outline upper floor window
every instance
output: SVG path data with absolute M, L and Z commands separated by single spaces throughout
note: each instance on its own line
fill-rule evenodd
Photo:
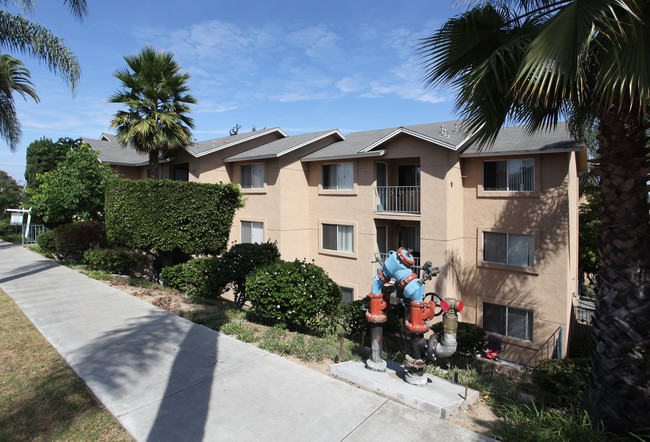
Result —
M 349 190 L 354 188 L 353 163 L 339 163 L 335 164 L 327 164 L 322 166 L 322 172 L 323 180 L 322 185 L 323 189 Z
M 241 243 L 256 243 L 260 244 L 264 242 L 264 224 L 261 222 L 241 221 Z
M 189 181 L 189 165 L 187 164 L 181 164 L 173 166 L 173 178 L 171 179 L 178 181 Z
M 349 225 L 326 224 L 322 224 L 322 249 L 343 252 L 354 253 L 354 227 Z
M 506 336 L 533 342 L 533 311 L 490 303 L 483 302 L 483 327 L 487 332 L 491 332 Z
M 531 192 L 535 191 L 535 180 L 534 167 L 535 161 L 532 159 L 513 159 L 509 160 L 489 161 L 483 161 L 483 191 Z
M 241 165 L 241 187 L 245 189 L 260 189 L 264 187 L 264 163 L 256 163 L 254 164 Z
M 483 232 L 483 262 L 489 262 L 534 268 L 534 235 L 529 235 L 491 232 Z

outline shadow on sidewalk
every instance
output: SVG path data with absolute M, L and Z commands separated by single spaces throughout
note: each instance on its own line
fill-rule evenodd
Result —
M 155 417 L 146 412 L 146 419 L 140 419 L 138 431 L 131 430 L 137 438 L 155 441 L 170 440 L 198 441 L 203 440 L 209 405 L 212 379 L 217 365 L 217 334 L 204 327 L 193 324 L 163 310 L 150 313 L 147 317 L 134 318 L 128 326 L 110 332 L 81 349 L 79 356 L 70 361 L 77 372 L 111 411 L 120 418 L 149 405 L 152 409 L 159 403 Z M 200 388 L 193 388 L 190 399 L 182 392 L 199 384 Z M 152 421 L 149 431 L 145 427 Z
M 18 279 L 42 272 L 59 266 L 61 265 L 51 260 L 42 259 L 28 265 L 17 268 L 13 274 L 4 278 L 0 278 L 0 284 Z

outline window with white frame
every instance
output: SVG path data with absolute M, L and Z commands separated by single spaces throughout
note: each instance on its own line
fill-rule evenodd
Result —
M 344 190 L 349 190 L 354 188 L 353 163 L 338 163 L 336 164 L 327 164 L 322 166 L 322 174 L 323 178 L 322 185 L 323 189 Z
M 534 261 L 535 237 L 531 235 L 491 232 L 483 232 L 483 261 L 487 262 L 534 268 Z
M 533 342 L 533 311 L 501 305 L 483 302 L 483 327 L 485 331 L 499 334 L 501 335 Z
M 241 170 L 241 187 L 244 189 L 260 189 L 264 187 L 264 163 L 256 163 L 254 164 L 241 165 L 240 172 Z
M 342 303 L 345 304 L 349 303 L 353 301 L 354 301 L 354 289 L 352 288 L 340 286 L 342 293 Z
M 353 226 L 332 224 L 322 224 L 322 248 L 326 250 L 353 253 L 354 251 L 354 230 Z
M 245 221 L 241 221 L 241 243 L 264 243 L 264 226 L 262 222 Z
M 488 161 L 483 161 L 483 191 L 531 192 L 535 191 L 535 161 L 532 159 L 512 159 L 510 160 Z

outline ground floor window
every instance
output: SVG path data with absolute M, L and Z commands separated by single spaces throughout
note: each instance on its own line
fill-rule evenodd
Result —
M 354 251 L 354 230 L 353 226 L 330 224 L 322 224 L 322 248 L 328 250 L 353 253 Z
M 501 305 L 483 302 L 483 327 L 484 331 L 533 342 L 533 311 Z
M 241 243 L 260 243 L 264 242 L 264 226 L 262 222 L 241 221 Z
M 187 164 L 181 164 L 173 166 L 173 177 L 172 179 L 176 181 L 189 181 L 189 165 Z
M 342 303 L 345 304 L 349 303 L 353 301 L 354 301 L 354 289 L 347 287 L 340 286 L 342 293 Z

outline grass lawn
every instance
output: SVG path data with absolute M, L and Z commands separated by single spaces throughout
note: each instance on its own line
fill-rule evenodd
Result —
M 36 440 L 77 441 L 132 441 L 119 423 L 96 399 L 83 382 L 37 330 L 6 293 L 0 290 L 0 441 L 32 441 Z

